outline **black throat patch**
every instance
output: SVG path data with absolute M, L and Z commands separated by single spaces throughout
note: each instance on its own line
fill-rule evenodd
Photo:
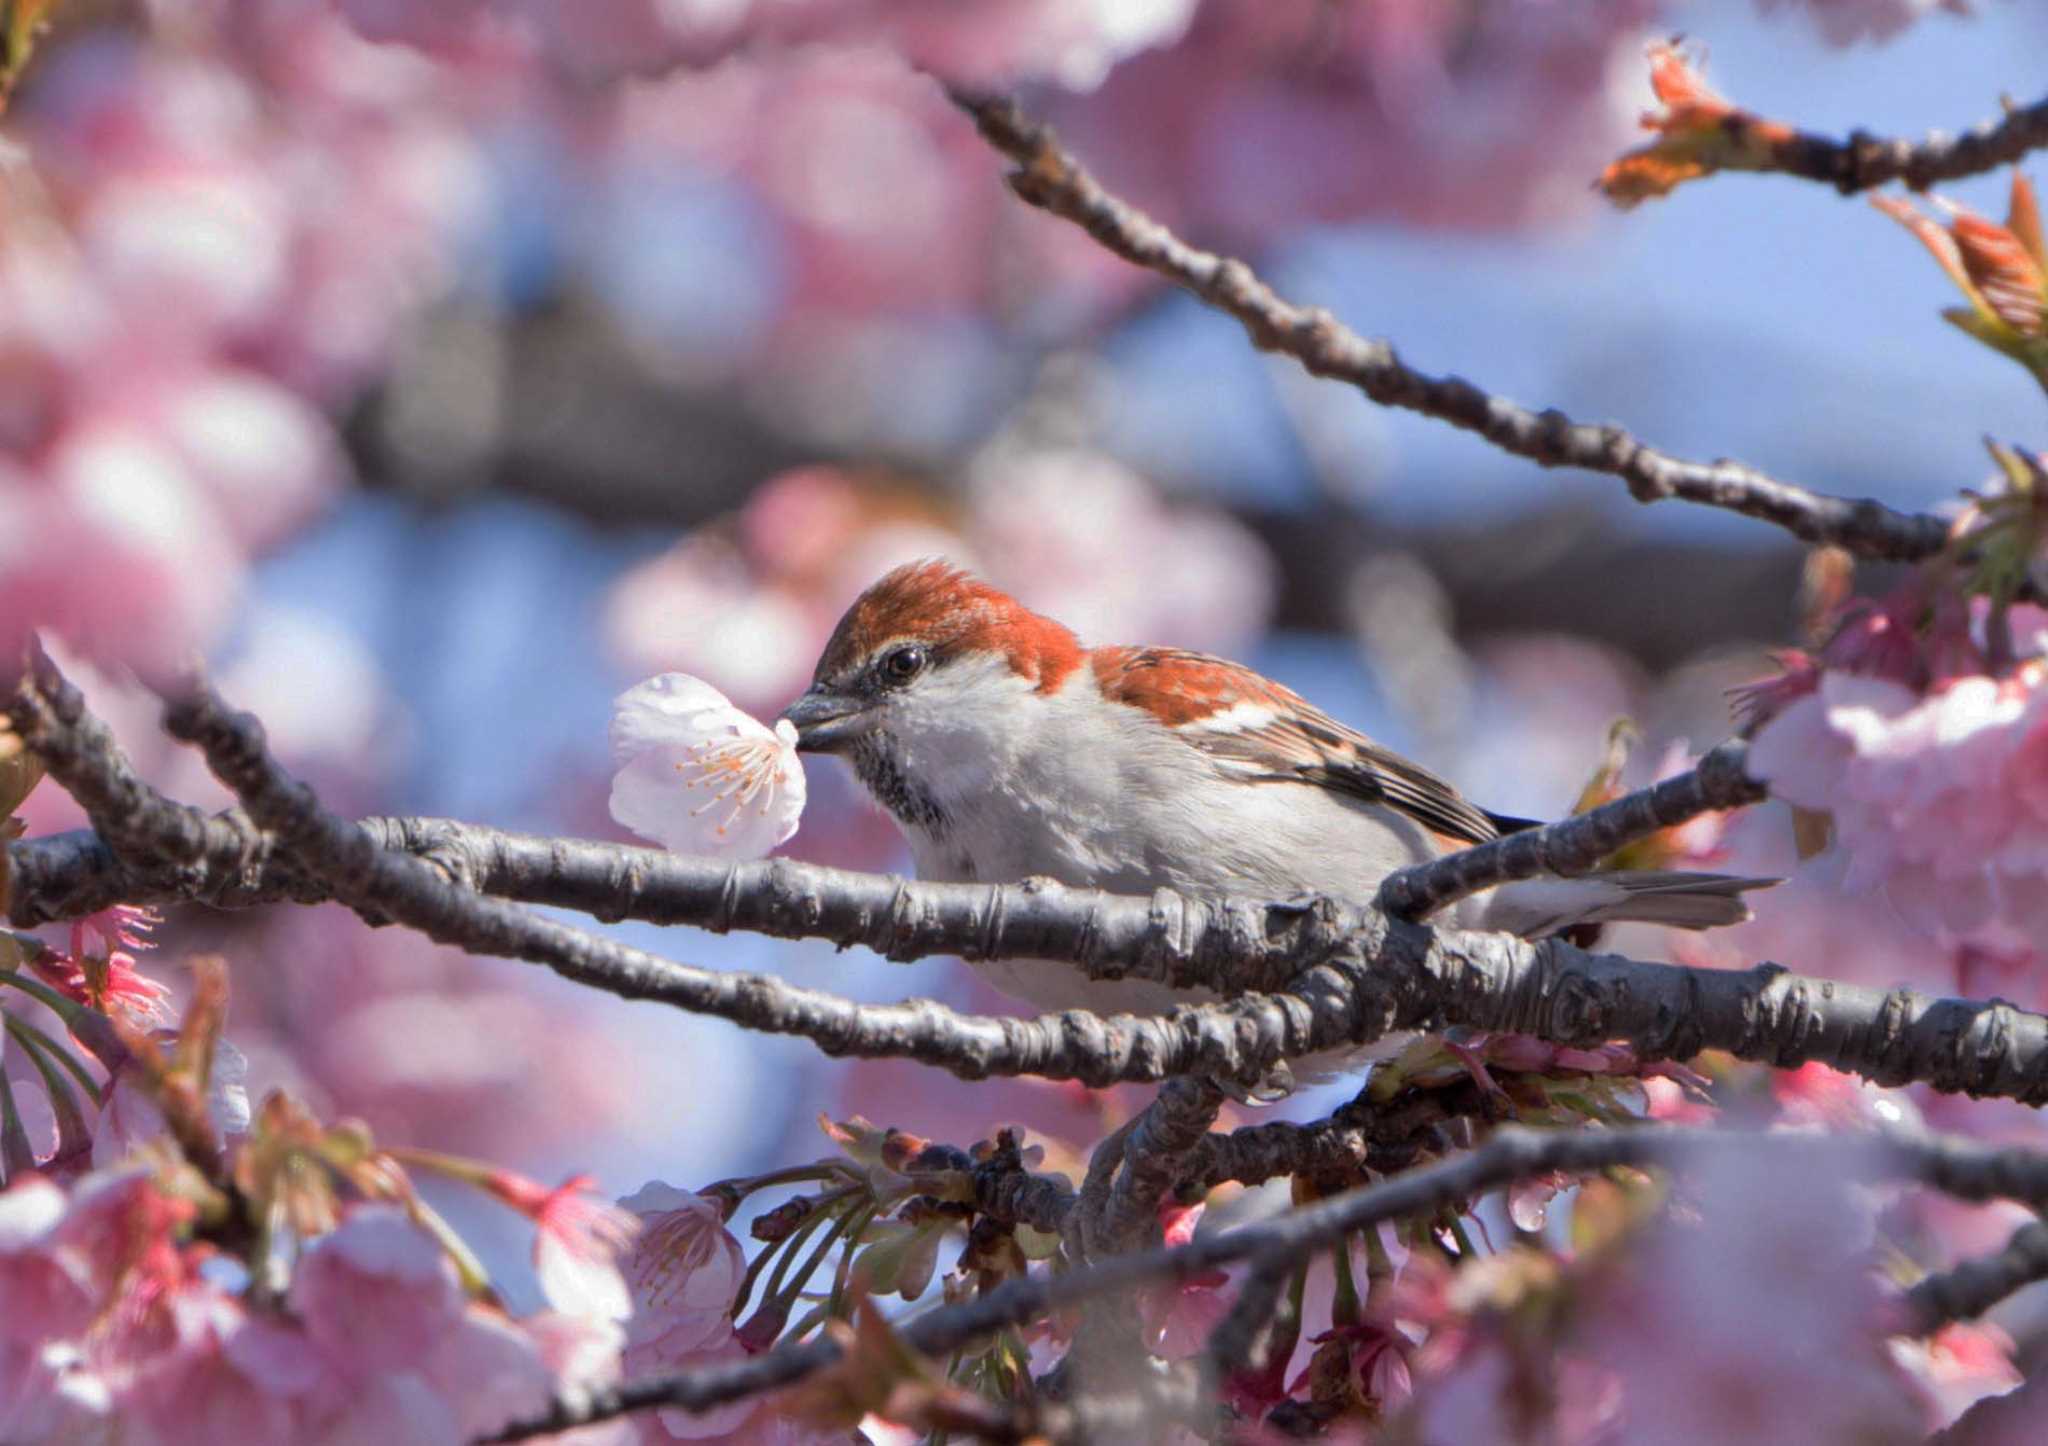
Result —
M 870 733 L 856 740 L 851 751 L 850 760 L 858 777 L 878 802 L 906 827 L 915 827 L 935 839 L 944 837 L 950 825 L 944 811 L 931 796 L 915 786 L 903 773 L 886 742 Z

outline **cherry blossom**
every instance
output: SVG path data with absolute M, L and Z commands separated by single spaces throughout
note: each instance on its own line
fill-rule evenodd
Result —
M 113 1400 L 105 1382 L 84 1363 L 80 1349 L 70 1340 L 26 1344 L 0 1341 L 0 1438 L 24 1441 L 94 1441 L 104 1436 Z
M 627 1328 L 629 1345 L 679 1352 L 696 1348 L 729 1330 L 730 1312 L 746 1263 L 739 1243 L 727 1230 L 716 1204 L 696 1193 L 652 1181 L 618 1203 L 639 1218 L 642 1227 L 624 1265 L 624 1274 L 632 1294 L 634 1312 Z
M 75 1247 L 62 1240 L 57 1231 L 67 1204 L 62 1189 L 40 1176 L 28 1175 L 0 1192 L 0 1341 L 21 1347 L 68 1336 L 82 1329 L 95 1314 L 96 1296 L 90 1271 Z
M 615 820 L 644 837 L 678 851 L 760 857 L 795 834 L 805 800 L 805 778 L 795 750 L 795 725 L 780 719 L 772 730 L 738 709 L 709 684 L 680 673 L 665 673 L 633 687 L 615 699 L 610 737 L 617 771 L 612 784 L 610 808 Z
M 633 1313 L 633 1302 L 616 1260 L 638 1232 L 639 1222 L 627 1210 L 588 1197 L 596 1182 L 588 1175 L 577 1175 L 551 1190 L 510 1172 L 498 1171 L 489 1176 L 487 1186 L 495 1196 L 530 1216 L 537 1225 L 534 1252 L 535 1272 L 551 1307 L 566 1315 L 620 1321 Z
M 310 1337 L 333 1366 L 348 1380 L 369 1380 L 381 1373 L 409 1371 L 427 1359 L 463 1314 L 463 1298 L 452 1267 L 439 1246 L 394 1205 L 371 1204 L 353 1210 L 336 1230 L 312 1243 L 294 1270 L 288 1299 Z M 363 1329 L 367 1321 L 378 1322 L 376 1330 Z
M 69 947 L 66 953 L 39 958 L 34 965 L 38 974 L 66 996 L 103 1012 L 119 1012 L 138 1026 L 160 1025 L 168 1019 L 169 988 L 137 971 L 135 952 L 153 947 L 143 936 L 158 922 L 156 914 L 146 908 L 118 904 L 75 921 L 69 931 Z
M 1091 86 L 1128 53 L 1176 39 L 1194 9 L 1194 0 L 1000 0 L 963 10 L 949 0 L 748 0 L 712 5 L 659 4 L 652 0 L 469 0 L 425 10 L 384 0 L 348 0 L 343 9 L 366 35 L 450 51 L 471 44 L 492 24 L 510 28 L 548 60 L 587 81 L 666 71 L 679 65 L 710 66 L 746 48 L 821 43 L 893 45 L 908 60 L 961 79 L 994 82 L 1047 78 L 1072 86 Z
M 1816 1171 L 1793 1178 L 1748 1160 L 1729 1159 L 1702 1171 L 1696 1195 L 1697 1224 L 1667 1213 L 1631 1253 L 1627 1265 L 1607 1275 L 1574 1337 L 1588 1358 L 1619 1377 L 1629 1440 L 1649 1445 L 1750 1439 L 1756 1430 L 1813 1440 L 1844 1439 L 1864 1431 L 1873 1440 L 1896 1440 L 1898 1423 L 1914 1418 L 1905 1385 L 1883 1350 L 1878 1289 L 1860 1254 L 1869 1242 L 1867 1216 L 1841 1184 Z M 1811 1385 L 1823 1370 L 1830 1387 L 1819 1393 Z M 1683 1360 L 1695 1368 L 1673 1371 L 1670 1363 Z
M 1170 1360 L 1193 1357 L 1203 1350 L 1212 1332 L 1228 1313 L 1232 1300 L 1220 1289 L 1230 1278 L 1224 1270 L 1209 1270 L 1178 1281 L 1168 1282 L 1141 1294 L 1138 1304 L 1146 1345 L 1155 1354 Z M 1190 1243 L 1206 1207 L 1201 1204 L 1186 1207 L 1168 1202 L 1159 1210 L 1164 1244 L 1172 1248 Z
M 2017 943 L 2040 937 L 2040 878 L 2048 866 L 2048 813 L 2034 807 L 2034 756 L 2048 719 L 2040 665 L 2030 665 L 2013 679 L 1965 678 L 1922 698 L 1896 682 L 1831 672 L 1822 675 L 1815 692 L 1794 702 L 1757 732 L 1750 767 L 1783 800 L 1833 819 L 1834 846 L 1847 862 L 1842 887 L 1851 894 L 1881 892 L 1902 917 L 1924 931 L 1957 940 L 2015 930 Z
M 134 1339 L 102 1368 L 116 1391 L 115 1404 L 124 1428 L 123 1437 L 162 1446 L 195 1446 L 245 1434 L 258 1439 L 285 1440 L 297 1433 L 301 1401 L 323 1382 L 324 1367 L 319 1354 L 304 1336 L 284 1323 L 252 1314 L 243 1304 L 209 1281 L 191 1278 L 153 1304 L 153 1330 Z
M 1990 1323 L 1952 1322 L 1924 1339 L 1895 1338 L 1888 1342 L 1893 1358 L 1925 1400 L 1928 1428 L 1945 1428 L 1978 1400 L 2008 1392 L 2022 1383 L 2022 1376 L 2014 1360 L 2015 1346 L 2007 1332 Z

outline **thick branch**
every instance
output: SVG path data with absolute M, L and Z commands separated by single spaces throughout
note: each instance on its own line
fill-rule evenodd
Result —
M 1170 1080 L 1141 1115 L 1123 1144 L 1123 1165 L 1109 1193 L 1100 1239 L 1114 1248 L 1128 1248 L 1153 1230 L 1159 1204 L 1183 1177 L 1185 1156 L 1206 1138 L 1226 1097 L 1209 1080 Z
M 1668 1165 L 1730 1152 L 1749 1160 L 1773 1156 L 1801 1170 L 1830 1166 L 1865 1177 L 1911 1179 L 1969 1200 L 2012 1198 L 2037 1206 L 2048 1202 L 2048 1155 L 1994 1149 L 1965 1141 L 1899 1136 L 1799 1136 L 1644 1127 L 1545 1133 L 1504 1126 L 1479 1150 L 1176 1248 L 1114 1257 L 1070 1272 L 1017 1277 L 972 1301 L 931 1311 L 903 1327 L 905 1343 L 936 1358 L 1002 1330 L 1106 1294 L 1124 1294 L 1156 1281 L 1179 1280 L 1235 1261 L 1299 1259 L 1367 1226 L 1455 1205 L 1517 1180 L 1554 1171 L 1583 1175 L 1618 1165 Z M 782 1347 L 736 1365 L 642 1379 L 557 1404 L 548 1415 L 515 1424 L 493 1439 L 512 1440 L 585 1425 L 639 1410 L 668 1406 L 698 1410 L 793 1383 L 837 1359 L 838 1349 L 827 1340 Z
M 1650 448 L 1617 426 L 1578 423 L 1554 408 L 1539 413 L 1456 376 L 1437 377 L 1406 366 L 1389 342 L 1360 336 L 1320 308 L 1299 308 L 1280 297 L 1243 262 L 1195 249 L 1147 215 L 1105 190 L 1079 162 L 1008 99 L 955 89 L 951 93 L 990 144 L 1018 165 L 1008 182 L 1022 200 L 1081 226 L 1110 251 L 1175 283 L 1240 321 L 1257 348 L 1289 354 L 1314 375 L 1347 382 L 1377 403 L 1411 410 L 1478 434 L 1503 450 L 1545 466 L 1576 467 L 1620 477 L 1639 503 L 1678 498 L 1767 520 L 1814 544 L 1832 544 L 1872 559 L 1915 560 L 1938 552 L 1947 543 L 1947 524 L 1931 516 L 1900 513 L 1874 500 L 1834 497 L 1782 482 L 1736 462 L 1691 462 Z
M 473 893 L 421 859 L 379 848 L 371 834 L 328 813 L 267 756 L 258 724 L 202 694 L 173 708 L 176 731 L 200 743 L 256 821 L 311 880 L 375 920 L 395 920 L 474 952 L 535 962 L 595 989 L 729 1019 L 750 1029 L 807 1036 L 830 1054 L 918 1059 L 969 1077 L 1026 1073 L 1099 1085 L 1193 1074 L 1253 1083 L 1278 1060 L 1371 1041 L 1392 1030 L 1440 1030 L 1451 1025 L 1530 1034 L 1565 1045 L 1624 1040 L 1646 1058 L 1689 1057 L 1709 1047 L 1785 1067 L 1816 1060 L 1890 1085 L 1922 1080 L 1947 1091 L 2048 1101 L 2048 1020 L 2001 1003 L 1942 1000 L 1799 977 L 1771 964 L 1736 974 L 1587 954 L 1557 939 L 1531 943 L 1501 935 L 1434 930 L 1330 906 L 1189 906 L 1173 899 L 1165 929 L 1152 914 L 1165 904 L 1082 894 L 1077 908 L 1042 899 L 1028 927 L 1012 932 L 1006 902 L 1032 899 L 1030 886 L 909 886 L 900 880 L 843 874 L 833 880 L 879 915 L 915 887 L 967 907 L 969 949 L 1052 958 L 1060 941 L 1099 978 L 1137 968 L 1180 984 L 1204 982 L 1192 959 L 1227 966 L 1235 949 L 1266 965 L 1316 958 L 1277 995 L 1234 989 L 1226 1002 L 1144 1018 L 1073 1013 L 1026 1020 L 965 1016 L 929 1001 L 866 1006 L 760 975 L 722 973 L 679 964 Z M 104 754 L 53 747 L 51 772 L 67 787 L 90 787 Z M 1128 955 L 1108 963 L 1094 944 L 1098 914 L 1129 922 Z M 1257 943 L 1275 918 L 1302 925 L 1280 950 Z M 917 935 L 923 948 L 960 947 L 933 927 Z M 1217 947 L 1203 935 L 1204 921 L 1224 927 L 1228 945 Z
M 397 921 L 470 951 L 542 964 L 571 980 L 627 998 L 654 1000 L 765 1032 L 802 1035 L 831 1055 L 912 1058 L 969 1078 L 1024 1073 L 1093 1083 L 1199 1074 L 1254 1077 L 1279 1057 L 1372 1036 L 1370 1023 L 1354 1017 L 1356 964 L 1311 970 L 1294 996 L 1245 995 L 1209 1009 L 1183 1009 L 1163 1018 L 1101 1017 L 1082 1012 L 1024 1020 L 964 1016 L 931 1001 L 866 1006 L 762 975 L 725 973 L 679 964 L 464 889 L 420 859 L 378 848 L 364 832 L 328 812 L 269 756 L 258 721 L 227 709 L 211 691 L 200 686 L 169 706 L 165 724 L 174 735 L 200 746 L 216 774 L 303 869 L 360 912 Z
M 778 859 L 736 863 L 604 842 L 536 837 L 443 819 L 372 818 L 355 825 L 370 844 L 429 861 L 447 879 L 481 894 L 577 910 L 605 920 L 626 919 L 861 945 L 895 961 L 950 954 L 967 958 L 1026 957 L 1070 960 L 1097 978 L 1142 977 L 1223 993 L 1246 986 L 1272 988 L 1336 953 L 1369 913 L 1325 900 L 1193 900 L 1162 890 L 1148 900 L 1064 887 L 1047 880 L 997 885 L 924 883 Z M 334 896 L 329 888 L 293 863 L 237 813 L 210 821 L 225 838 L 232 822 L 249 842 L 236 853 L 205 851 L 173 878 L 128 869 L 96 835 L 82 831 L 10 843 L 13 921 L 22 927 L 87 913 L 115 902 L 200 902 L 230 908 L 287 900 L 307 903 Z
M 1500 883 L 1551 874 L 1580 874 L 1621 847 L 1706 813 L 1763 801 L 1768 790 L 1745 773 L 1747 743 L 1738 739 L 1725 742 L 1703 756 L 1694 769 L 1552 825 L 1530 829 L 1390 874 L 1377 893 L 1380 907 L 1402 918 L 1421 918 L 1447 904 Z

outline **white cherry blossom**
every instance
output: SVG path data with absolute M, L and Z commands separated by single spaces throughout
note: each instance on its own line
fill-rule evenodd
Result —
M 609 798 L 612 818 L 635 833 L 677 852 L 763 856 L 795 833 L 806 798 L 805 777 L 796 753 L 794 725 L 780 720 L 772 729 L 739 709 L 711 685 L 683 673 L 664 673 L 638 684 L 615 698 L 610 737 L 617 771 Z

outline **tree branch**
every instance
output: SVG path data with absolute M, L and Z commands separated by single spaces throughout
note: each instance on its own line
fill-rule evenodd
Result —
M 1098 1240 L 1112 1249 L 1128 1248 L 1155 1231 L 1158 1205 L 1182 1178 L 1186 1155 L 1206 1139 L 1226 1095 L 1208 1080 L 1179 1079 L 1167 1082 L 1124 1140 L 1122 1168 L 1109 1192 Z
M 1200 250 L 1104 188 L 1051 134 L 1008 99 L 953 87 L 948 94 L 973 119 L 984 138 L 1019 167 L 1007 180 L 1025 202 L 1075 223 L 1114 253 L 1175 283 L 1240 321 L 1256 348 L 1289 354 L 1316 376 L 1347 382 L 1381 405 L 1404 408 L 1478 434 L 1501 449 L 1547 467 L 1575 467 L 1620 477 L 1639 503 L 1675 498 L 1743 513 L 1775 524 L 1810 543 L 1840 546 L 1862 557 L 1905 561 L 1927 557 L 1946 545 L 1949 525 L 1932 516 L 1901 513 L 1871 499 L 1843 499 L 1782 482 L 1737 462 L 1691 462 L 1648 447 L 1619 426 L 1578 423 L 1554 408 L 1539 413 L 1456 376 L 1437 377 L 1406 366 L 1389 342 L 1361 337 L 1323 309 L 1297 307 L 1279 296 L 1243 262 Z
M 1618 1165 L 1674 1165 L 1717 1153 L 1781 1157 L 1786 1166 L 1809 1170 L 1826 1165 L 1864 1177 L 1912 1180 L 1969 1200 L 2012 1198 L 2037 1206 L 2048 1203 L 2048 1154 L 1995 1149 L 1967 1141 L 1903 1135 L 1824 1137 L 1713 1130 L 1691 1131 L 1648 1125 L 1604 1130 L 1541 1132 L 1505 1126 L 1473 1152 L 1174 1248 L 1117 1256 L 1069 1272 L 1016 1277 L 974 1300 L 929 1311 L 901 1329 L 906 1345 L 937 1358 L 993 1333 L 1106 1294 L 1130 1292 L 1155 1281 L 1178 1280 L 1237 1261 L 1299 1259 L 1359 1229 L 1453 1205 L 1515 1181 L 1554 1171 L 1584 1175 Z M 556 1403 L 547 1415 L 515 1423 L 491 1439 L 503 1442 L 583 1426 L 638 1410 L 669 1407 L 697 1410 L 788 1385 L 838 1359 L 838 1348 L 827 1340 L 781 1347 L 736 1365 L 646 1378 Z
M 1983 122 L 1957 136 L 1935 131 L 1919 142 L 1875 136 L 1859 129 L 1842 141 L 1809 132 L 1795 131 L 1789 139 L 1772 147 L 1768 169 L 1832 185 L 1847 196 L 1898 180 L 1921 192 L 1937 183 L 1970 177 L 2017 161 L 2031 151 L 2048 146 L 2048 97 L 2024 107 L 2008 106 L 2001 120 Z
M 255 829 L 239 815 L 209 816 L 200 809 L 168 800 L 141 779 L 105 724 L 88 711 L 83 696 L 38 645 L 31 645 L 19 685 L 10 694 L 5 708 L 9 724 L 84 809 L 97 834 L 61 836 L 48 847 L 24 850 L 22 861 L 31 872 L 19 885 L 31 902 L 27 923 L 83 915 L 115 903 L 185 896 L 211 879 L 235 877 L 263 847 Z
M 1140 977 L 1224 993 L 1247 984 L 1272 988 L 1340 950 L 1370 912 L 1324 899 L 1201 901 L 1162 890 L 1148 900 L 1065 887 L 1049 880 L 990 885 L 926 883 L 777 859 L 735 863 L 622 844 L 532 836 L 438 818 L 370 818 L 353 825 L 373 847 L 411 855 L 432 865 L 445 880 L 496 897 L 576 910 L 606 921 L 624 919 L 860 945 L 898 962 L 950 953 L 966 958 L 1028 957 L 1067 960 L 1099 978 Z M 251 840 L 236 853 L 209 850 L 174 877 L 155 876 L 126 866 L 96 834 L 82 831 L 11 842 L 11 918 L 22 927 L 86 914 L 114 902 L 197 902 L 228 908 L 335 898 L 331 888 L 294 863 L 238 813 L 211 822 L 237 822 Z
M 1138 973 L 1181 985 L 1223 983 L 1230 998 L 1147 1018 L 1073 1013 L 1024 1020 L 963 1015 L 930 1001 L 864 1006 L 762 975 L 723 973 L 675 963 L 464 889 L 424 860 L 380 848 L 371 834 L 328 813 L 268 757 L 258 723 L 201 692 L 172 706 L 175 732 L 201 744 L 255 821 L 310 881 L 375 920 L 395 920 L 473 952 L 534 962 L 595 989 L 728 1019 L 750 1029 L 809 1037 L 830 1055 L 915 1058 L 969 1078 L 1023 1073 L 1100 1085 L 1196 1074 L 1253 1084 L 1278 1060 L 1374 1041 L 1389 1031 L 1466 1027 L 1534 1035 L 1560 1045 L 1626 1041 L 1645 1059 L 1688 1058 L 1709 1047 L 1784 1067 L 1815 1060 L 1889 1084 L 1923 1081 L 1954 1092 L 2048 1102 L 2048 1020 L 1997 1001 L 1944 1000 L 1798 976 L 1770 963 L 1745 971 L 1702 970 L 1585 953 L 1564 942 L 1426 928 L 1328 904 L 1216 906 L 1079 894 L 1066 902 L 1029 886 L 939 886 L 770 864 L 759 877 L 829 878 L 874 917 L 917 895 L 963 905 L 964 938 L 920 927 L 919 946 L 1057 958 L 1056 943 L 1098 978 Z M 1238 949 L 1260 969 L 1305 961 L 1282 993 L 1252 993 L 1231 970 Z M 106 754 L 55 747 L 51 771 L 64 786 L 89 787 Z M 1095 942 L 1108 918 L 1126 926 L 1113 959 Z M 1300 927 L 1277 945 L 1260 934 L 1274 918 Z
M 1498 884 L 1547 874 L 1578 875 L 1626 845 L 1705 813 L 1761 802 L 1768 790 L 1744 772 L 1747 743 L 1735 738 L 1707 752 L 1694 769 L 1544 828 L 1528 829 L 1391 874 L 1380 884 L 1378 906 L 1401 918 L 1419 919 L 1447 904 Z
M 1181 1157 L 1178 1188 L 1183 1198 L 1200 1195 L 1227 1181 L 1253 1186 L 1284 1176 L 1343 1177 L 1366 1171 L 1387 1175 L 1410 1167 L 1424 1150 L 1447 1151 L 1454 1142 L 1446 1127 L 1458 1121 L 1489 1119 L 1489 1100 L 1474 1081 L 1466 1079 L 1442 1088 L 1421 1090 L 1382 1105 L 1362 1094 L 1314 1124 L 1274 1121 L 1206 1135 Z
M 2004 1247 L 1994 1253 L 1962 1263 L 1948 1271 L 1927 1276 L 1908 1289 L 1903 1297 L 1910 1334 L 1930 1334 L 1953 1321 L 1974 1319 L 2020 1289 L 2048 1277 L 2048 1224 L 2031 1222 L 2017 1229 Z

